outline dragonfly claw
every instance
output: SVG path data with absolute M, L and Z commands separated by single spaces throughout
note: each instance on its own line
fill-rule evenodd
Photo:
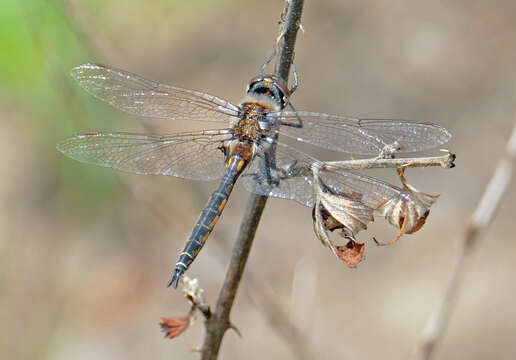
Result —
M 183 269 L 177 269 L 177 267 L 174 271 L 174 273 L 171 278 L 167 285 L 167 287 L 169 287 L 173 285 L 174 289 L 177 289 L 178 283 L 184 272 Z

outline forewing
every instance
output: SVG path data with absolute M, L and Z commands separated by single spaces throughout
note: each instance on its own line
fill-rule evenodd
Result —
M 57 145 L 57 149 L 67 156 L 79 161 L 139 174 L 155 174 L 175 176 L 189 179 L 204 180 L 213 180 L 221 177 L 225 170 L 224 154 L 220 149 L 224 141 L 232 137 L 224 130 L 214 130 L 187 134 L 159 135 L 128 133 L 105 132 L 80 134 L 67 138 Z
M 384 119 L 362 119 L 318 113 L 298 111 L 300 112 L 285 112 L 268 114 L 282 125 L 278 131 L 280 134 L 327 149 L 358 155 L 378 155 L 385 146 L 389 146 L 396 142 L 400 145 L 399 152 L 415 152 L 435 147 L 446 143 L 451 137 L 451 133 L 443 127 L 434 123 L 404 120 Z M 301 123 L 302 127 L 295 127 Z
M 71 74 L 87 92 L 121 110 L 134 114 L 146 117 L 161 118 L 177 120 L 192 120 L 222 122 L 228 122 L 233 117 L 237 116 L 239 109 L 227 101 L 218 97 L 204 93 L 175 87 L 148 80 L 134 74 L 102 65 L 90 64 L 85 64 L 72 69 Z

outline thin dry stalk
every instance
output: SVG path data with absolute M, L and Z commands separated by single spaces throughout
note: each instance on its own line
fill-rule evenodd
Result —
M 448 153 L 446 155 L 433 157 L 400 158 L 374 158 L 337 161 L 325 162 L 321 164 L 321 168 L 328 171 L 349 170 L 361 170 L 381 168 L 397 168 L 420 167 L 426 167 L 437 166 L 445 168 L 449 168 L 454 167 L 453 161 L 455 160 L 455 156 L 456 155 L 446 150 L 442 150 Z
M 234 245 L 229 267 L 220 292 L 215 310 L 210 318 L 205 321 L 206 335 L 201 352 L 204 360 L 217 358 L 221 343 L 226 330 L 231 327 L 229 316 L 255 235 L 257 227 L 268 197 L 252 194 L 242 221 L 237 239 Z M 290 0 L 286 5 L 287 9 L 282 30 L 283 39 L 280 50 L 279 66 L 276 75 L 281 80 L 288 84 L 288 77 L 293 60 L 295 43 L 302 12 L 303 0 Z
M 506 147 L 505 152 L 501 157 L 490 181 L 477 207 L 466 226 L 463 236 L 460 240 L 460 246 L 453 269 L 440 302 L 435 312 L 428 319 L 423 336 L 418 346 L 416 358 L 428 360 L 432 358 L 438 345 L 441 341 L 454 309 L 459 291 L 468 268 L 470 255 L 474 246 L 478 243 L 479 233 L 487 229 L 512 178 L 514 170 L 514 161 L 516 157 L 516 123 Z

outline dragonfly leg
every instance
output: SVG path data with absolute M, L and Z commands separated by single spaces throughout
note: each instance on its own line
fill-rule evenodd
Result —
M 259 77 L 262 78 L 264 77 L 264 74 L 267 67 L 271 62 L 273 60 L 277 53 L 277 47 L 275 46 L 274 45 L 272 54 L 268 57 L 261 67 L 259 73 Z
M 276 186 L 279 185 L 279 181 L 277 179 L 273 179 L 273 175 L 272 175 L 271 171 L 276 168 L 275 162 L 268 152 L 265 152 L 264 156 L 265 168 L 266 177 L 267 185 L 272 185 Z
M 292 69 L 294 77 L 294 83 L 289 91 L 290 91 L 290 95 L 292 95 L 299 85 L 299 76 L 294 63 L 292 63 Z

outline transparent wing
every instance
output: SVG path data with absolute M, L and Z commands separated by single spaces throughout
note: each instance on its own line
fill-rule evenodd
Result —
M 85 64 L 72 69 L 71 74 L 87 92 L 119 109 L 129 113 L 147 117 L 161 118 L 179 120 L 193 120 L 219 122 L 228 122 L 233 117 L 238 115 L 239 108 L 225 100 L 205 93 L 183 89 L 148 80 L 134 74 L 102 65 Z
M 350 198 L 359 201 L 370 208 L 375 209 L 386 201 L 400 196 L 402 189 L 375 178 L 355 172 L 342 170 L 337 172 L 324 171 L 320 172 L 320 177 L 326 186 L 328 186 L 334 193 L 347 195 Z
M 301 152 L 284 144 L 278 143 L 269 138 L 262 141 L 255 157 L 242 177 L 244 185 L 248 191 L 258 194 L 287 199 L 295 200 L 304 205 L 309 206 L 314 206 L 313 193 L 312 178 L 310 170 L 310 165 L 316 160 Z M 273 147 L 274 149 L 274 157 L 269 155 Z
M 175 176 L 183 178 L 201 180 L 211 180 L 219 178 L 225 173 L 224 153 L 218 148 L 231 137 L 227 130 L 211 130 L 183 134 L 163 135 L 153 135 L 130 133 L 111 133 L 105 132 L 80 134 L 67 138 L 58 144 L 57 149 L 67 156 L 79 161 L 139 174 L 155 174 Z
M 280 134 L 327 149 L 359 155 L 378 155 L 385 146 L 390 145 L 397 141 L 401 147 L 400 152 L 415 152 L 435 147 L 446 143 L 451 137 L 451 133 L 442 126 L 428 122 L 388 119 L 362 119 L 319 113 L 298 111 L 300 112 L 283 112 L 271 113 L 267 115 L 282 125 L 278 131 Z M 296 127 L 301 122 L 303 127 Z
M 276 142 L 270 139 L 266 139 L 262 143 L 256 157 L 250 165 L 247 171 L 243 176 L 244 185 L 249 191 L 263 195 L 294 200 L 306 206 L 314 207 L 314 199 L 313 177 L 310 169 L 312 164 L 320 161 L 285 144 Z M 320 171 L 319 175 L 324 184 L 335 193 L 345 194 L 354 199 L 374 209 L 387 200 L 400 196 L 402 189 L 377 179 L 361 174 L 349 171 L 340 171 L 336 172 Z M 269 147 L 275 147 L 275 160 L 270 160 L 267 155 Z

